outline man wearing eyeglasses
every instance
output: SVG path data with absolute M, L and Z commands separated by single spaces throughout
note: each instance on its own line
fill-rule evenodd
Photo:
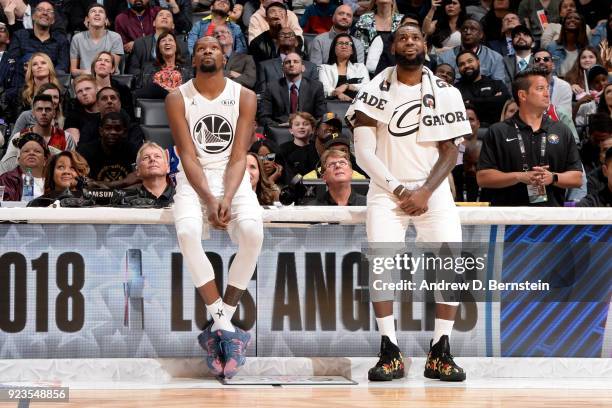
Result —
M 323 172 L 322 177 L 327 187 L 327 191 L 319 193 L 317 197 L 306 203 L 306 205 L 321 206 L 366 206 L 366 197 L 353 191 L 351 184 L 352 176 L 352 166 L 350 160 L 349 154 L 342 150 L 328 149 L 321 155 L 321 168 Z
M 26 29 L 15 32 L 8 50 L 8 58 L 21 63 L 26 63 L 31 55 L 36 52 L 42 52 L 48 55 L 54 65 L 55 71 L 60 74 L 69 72 L 69 44 L 67 38 L 60 32 L 51 30 L 55 20 L 55 10 L 53 5 L 49 2 L 45 1 L 40 1 L 34 10 L 32 15 L 33 29 Z M 17 71 L 23 79 L 23 74 L 22 70 Z
M 567 114 L 571 114 L 572 110 L 572 95 L 573 95 L 571 87 L 567 82 L 554 75 L 555 69 L 555 63 L 551 54 L 548 50 L 540 49 L 533 54 L 534 66 L 544 71 L 545 71 L 549 85 L 550 101 L 557 109 L 562 111 Z

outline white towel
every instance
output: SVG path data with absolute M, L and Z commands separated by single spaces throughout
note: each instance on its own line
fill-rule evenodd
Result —
M 423 66 L 423 75 L 421 83 L 421 100 L 419 124 L 416 137 L 418 142 L 430 142 L 461 138 L 463 136 L 471 134 L 471 129 L 461 94 L 457 89 L 435 76 L 429 68 Z M 354 115 L 357 110 L 382 123 L 390 123 L 391 118 L 395 112 L 396 107 L 404 103 L 404 98 L 399 91 L 397 85 L 398 81 L 395 67 L 389 67 L 384 70 L 360 90 L 347 112 L 346 117 L 350 124 L 354 126 Z

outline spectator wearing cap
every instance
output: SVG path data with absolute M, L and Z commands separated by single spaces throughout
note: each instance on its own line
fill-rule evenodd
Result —
M 70 49 L 70 54 L 71 74 L 75 77 L 81 74 L 88 74 L 92 73 L 90 68 L 97 55 L 103 51 L 110 52 L 114 60 L 114 66 L 118 66 L 121 58 L 124 52 L 121 36 L 117 33 L 106 28 L 109 24 L 104 6 L 97 3 L 92 3 L 88 9 L 87 15 L 84 23 L 88 30 L 75 34 L 72 38 Z
M 239 26 L 230 19 L 229 14 L 233 7 L 233 0 L 214 0 L 211 5 L 211 13 L 195 24 L 189 33 L 188 38 L 188 49 L 190 54 L 193 55 L 194 46 L 198 39 L 205 36 L 213 36 L 215 28 L 221 26 L 227 26 L 233 37 L 233 41 L 234 51 L 240 53 L 247 53 L 248 49 L 245 39 Z
M 577 127 L 581 128 L 587 125 L 587 117 L 597 111 L 598 101 L 592 94 L 587 94 L 574 104 L 575 122 Z M 600 94 L 609 82 L 609 75 L 607 69 L 600 65 L 594 65 L 588 70 L 587 79 L 590 90 Z
M 602 173 L 607 179 L 607 183 L 604 187 L 597 191 L 589 194 L 577 204 L 577 207 L 612 207 L 612 147 L 605 152 L 604 162 L 601 167 Z
M 321 157 L 321 161 L 322 177 L 327 187 L 326 191 L 322 191 L 313 199 L 307 202 L 306 205 L 321 206 L 366 206 L 366 197 L 353 191 L 351 184 L 352 176 L 353 172 L 349 155 L 344 151 L 331 148 L 324 151 Z
M 557 109 L 569 114 L 572 110 L 572 101 L 573 93 L 570 84 L 559 78 L 555 74 L 555 63 L 552 55 L 548 50 L 540 49 L 533 53 L 533 66 L 545 72 L 546 73 L 549 86 L 550 99 L 550 103 L 554 105 Z
M 4 201 L 20 201 L 21 199 L 23 184 L 23 175 L 26 171 L 26 169 L 30 169 L 34 178 L 34 198 L 43 194 L 44 178 L 44 170 L 45 164 L 50 154 L 49 150 L 42 136 L 35 133 L 27 133 L 17 139 L 12 140 L 18 150 L 17 167 L 0 175 L 0 185 L 5 186 L 4 197 Z
M 506 75 L 511 82 L 518 72 L 525 70 L 533 64 L 532 57 L 532 48 L 534 44 L 534 40 L 530 30 L 525 25 L 518 25 L 511 30 L 511 38 L 514 54 L 504 55 L 503 60 Z
M 29 61 L 31 55 L 37 52 L 41 52 L 48 55 L 58 73 L 69 73 L 69 44 L 65 35 L 58 31 L 52 31 L 51 28 L 55 20 L 55 8 L 50 2 L 44 1 L 40 1 L 34 9 L 32 17 L 33 25 L 33 29 L 26 29 L 15 32 L 11 39 L 10 45 L 8 49 L 8 58 L 16 61 L 19 66 Z M 23 70 L 16 69 L 16 73 L 23 78 Z
M 261 0 L 261 4 L 258 10 L 250 18 L 248 26 L 248 43 L 249 45 L 259 36 L 270 29 L 269 21 L 267 17 L 267 10 L 271 4 L 278 3 L 276 7 L 281 7 L 285 9 L 285 15 L 282 21 L 282 26 L 290 27 L 303 43 L 303 31 L 299 23 L 298 18 L 294 12 L 288 9 L 284 2 L 277 0 Z
M 258 64 L 257 75 L 256 92 L 259 94 L 263 93 L 265 84 L 279 79 L 284 76 L 283 69 L 283 62 L 286 56 L 291 53 L 297 53 L 301 55 L 299 48 L 299 42 L 297 37 L 290 27 L 282 27 L 278 34 L 278 56 L 273 58 L 262 61 Z M 303 76 L 313 80 L 319 80 L 319 67 L 312 62 L 303 60 L 304 70 Z
M 492 124 L 497 122 L 505 103 L 510 97 L 508 90 L 502 81 L 493 79 L 480 73 L 480 62 L 478 57 L 473 51 L 463 50 L 457 55 L 456 63 L 461 74 L 461 78 L 456 85 L 460 92 L 465 102 L 474 105 L 480 121 L 488 124 Z
M 145 71 L 150 71 L 157 61 L 157 52 L 156 50 L 158 38 L 165 32 L 174 32 L 175 27 L 173 15 L 169 10 L 161 9 L 156 16 L 153 25 L 155 29 L 154 33 L 135 40 L 131 55 L 127 60 L 126 69 L 126 73 L 134 76 L 137 82 L 136 87 L 139 88 L 143 86 L 144 79 L 143 78 Z M 189 58 L 189 52 L 186 44 L 184 40 L 177 38 L 177 47 L 180 51 L 181 57 L 187 62 Z
M 307 112 L 316 117 L 322 116 L 327 110 L 322 83 L 303 77 L 304 67 L 301 56 L 296 53 L 289 53 L 283 61 L 284 78 L 271 82 L 267 85 L 261 101 L 261 109 L 258 122 L 265 127 L 274 126 L 288 126 L 289 115 L 298 111 Z
M 29 133 L 35 133 L 41 135 L 47 145 L 54 154 L 64 150 L 75 150 L 76 144 L 71 135 L 53 124 L 53 119 L 55 118 L 56 110 L 53 101 L 52 96 L 44 94 L 39 94 L 34 97 L 32 105 L 32 112 L 36 121 L 35 125 L 24 129 L 12 139 L 17 139 Z M 15 143 L 9 144 L 6 152 L 0 163 L 0 173 L 14 169 L 17 165 L 18 151 L 17 146 Z

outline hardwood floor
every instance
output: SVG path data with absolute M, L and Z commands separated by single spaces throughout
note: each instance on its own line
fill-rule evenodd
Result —
M 368 387 L 318 388 L 285 387 L 255 389 L 226 387 L 222 389 L 173 389 L 151 390 L 71 390 L 69 403 L 49 403 L 33 402 L 32 408 L 44 407 L 59 408 L 68 407 L 93 407 L 97 408 L 114 407 L 128 408 L 137 407 L 173 408 L 196 407 L 294 408 L 327 407 L 332 408 L 339 407 L 370 408 L 374 407 L 395 408 L 415 407 L 456 408 L 467 407 L 471 408 L 488 407 L 500 408 L 511 407 L 559 408 L 600 407 L 612 408 L 612 390 L 548 389 L 487 389 L 427 387 L 421 388 L 378 388 Z M 16 407 L 15 403 L 0 403 L 0 407 Z

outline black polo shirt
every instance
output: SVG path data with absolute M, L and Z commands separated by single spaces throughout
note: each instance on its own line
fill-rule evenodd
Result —
M 527 164 L 530 169 L 540 164 L 541 140 L 542 135 L 546 136 L 545 164 L 549 165 L 549 170 L 554 173 L 560 173 L 573 170 L 582 171 L 579 153 L 572 134 L 568 127 L 560 122 L 555 122 L 544 116 L 540 130 L 532 132 L 531 127 L 522 121 L 517 113 L 514 117 L 491 126 L 484 138 L 478 165 L 478 170 L 495 169 L 505 173 L 522 171 L 523 165 L 515 123 L 517 124 L 525 145 Z M 499 206 L 563 206 L 566 190 L 552 185 L 546 186 L 548 201 L 544 203 L 530 204 L 528 199 L 527 186 L 521 182 L 505 188 L 489 189 L 492 205 Z
M 161 208 L 166 207 L 173 203 L 173 198 L 175 194 L 175 189 L 172 183 L 169 180 L 166 188 L 163 192 L 158 198 L 153 194 L 142 184 L 138 187 L 126 190 L 126 195 L 132 198 L 146 198 L 154 200 L 156 205 Z
M 331 196 L 328 190 L 323 193 L 318 194 L 316 198 L 310 200 L 304 205 L 317 206 L 336 206 L 338 205 Z M 357 193 L 351 189 L 351 193 L 347 202 L 347 206 L 365 206 L 367 201 L 365 196 Z

